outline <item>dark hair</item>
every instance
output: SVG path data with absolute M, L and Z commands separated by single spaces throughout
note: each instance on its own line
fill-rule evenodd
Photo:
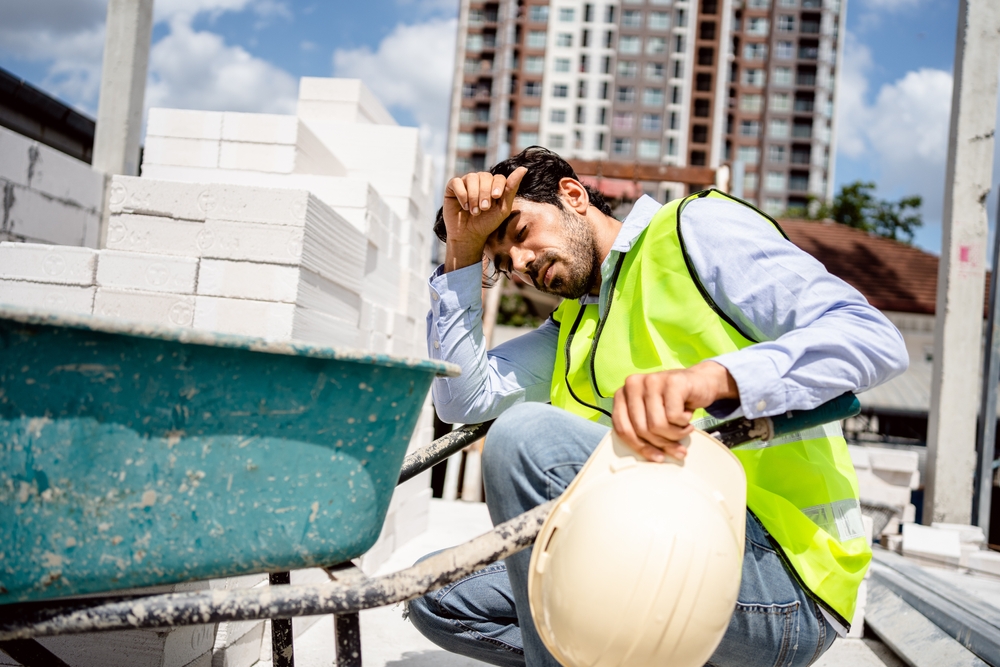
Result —
M 490 169 L 490 173 L 508 176 L 516 169 L 523 166 L 528 169 L 518 189 L 517 197 L 537 203 L 552 204 L 563 210 L 562 202 L 559 196 L 559 184 L 562 178 L 571 178 L 579 182 L 579 178 L 569 163 L 552 151 L 540 146 L 532 146 L 525 149 L 520 153 L 498 163 Z M 590 204 L 607 216 L 612 216 L 612 209 L 598 190 L 584 184 L 589 197 Z M 447 242 L 447 233 L 444 223 L 442 206 L 437 213 L 433 229 L 436 236 L 443 242 Z

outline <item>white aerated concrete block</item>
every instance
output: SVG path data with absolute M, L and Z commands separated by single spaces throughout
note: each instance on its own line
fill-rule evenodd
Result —
M 198 295 L 294 303 L 298 292 L 299 274 L 298 267 L 281 265 L 208 259 L 203 259 L 200 266 L 198 282 Z
M 1000 553 L 993 551 L 978 551 L 975 553 L 969 554 L 967 558 L 968 568 L 977 572 L 986 573 L 1000 577 Z
M 29 152 L 35 143 L 29 139 L 4 127 L 0 127 L 0 179 L 24 187 L 29 186 L 29 167 L 31 162 Z
M 124 214 L 112 215 L 109 221 L 107 237 L 107 248 L 135 252 L 194 257 L 200 257 L 202 248 L 211 245 L 214 241 L 211 231 L 207 229 L 206 223 L 143 215 Z
M 902 551 L 904 556 L 927 559 L 955 566 L 959 564 L 961 557 L 961 547 L 958 532 L 941 530 L 913 523 L 907 523 L 902 525 Z
M 95 296 L 95 288 L 69 285 L 61 285 L 0 279 L 0 303 L 24 307 L 80 314 L 91 314 Z
M 90 165 L 45 145 L 36 143 L 29 153 L 30 164 L 28 185 L 31 189 L 69 204 L 74 204 L 84 209 L 96 212 L 103 207 L 104 185 L 105 175 L 94 170 Z
M 220 149 L 219 158 L 219 168 L 226 169 L 255 170 L 264 172 L 291 173 L 295 170 L 296 158 L 296 150 L 294 145 L 243 143 L 222 141 Z
M 97 284 L 101 287 L 106 287 L 186 294 L 194 294 L 198 273 L 198 258 L 141 253 L 113 250 L 102 250 L 97 272 Z
M 6 220 L 0 232 L 6 232 L 11 235 L 59 245 L 96 247 L 99 223 L 99 216 L 96 211 L 83 208 L 77 204 L 67 203 L 33 190 L 12 185 L 5 190 Z
M 97 251 L 88 248 L 5 242 L 0 244 L 0 279 L 19 280 L 70 285 L 93 286 L 97 262 Z
M 901 511 L 910 503 L 911 493 L 909 486 L 897 486 L 890 484 L 877 476 L 872 472 L 864 470 L 857 471 L 860 499 L 862 503 L 885 505 L 897 508 Z
M 222 120 L 222 140 L 233 142 L 246 142 L 266 144 L 278 144 L 295 145 L 297 138 L 297 131 L 299 122 L 296 116 L 285 115 L 250 113 L 224 112 Z
M 279 303 L 241 299 L 229 299 L 220 297 L 198 296 L 194 324 L 196 328 L 231 334 L 259 337 L 275 340 L 287 340 L 292 338 L 293 321 L 295 310 L 294 304 Z
M 985 544 L 986 540 L 982 527 L 971 525 L 937 522 L 932 522 L 931 527 L 935 529 L 951 531 L 958 533 L 961 544 L 980 545 Z
M 94 304 L 94 315 L 170 327 L 191 327 L 194 321 L 195 301 L 194 296 L 108 288 L 97 288 Z
M 217 141 L 222 138 L 223 112 L 155 108 L 149 109 L 147 124 L 147 137 L 158 137 L 212 140 Z
M 156 137 L 147 137 L 144 148 L 143 163 L 171 165 L 189 167 L 215 168 L 219 166 L 220 142 L 214 140 Z

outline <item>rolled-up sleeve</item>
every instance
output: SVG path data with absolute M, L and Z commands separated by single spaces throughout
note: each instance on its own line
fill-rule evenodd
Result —
M 689 258 L 705 290 L 724 313 L 758 344 L 713 359 L 727 368 L 738 385 L 743 415 L 752 418 L 777 414 L 794 409 L 810 409 L 845 392 L 861 392 L 905 372 L 909 360 L 901 334 L 892 323 L 851 286 L 829 273 L 819 261 L 776 233 L 770 223 L 738 203 L 706 198 L 691 201 L 682 212 L 681 229 Z
M 460 366 L 462 370 L 460 377 L 435 379 L 432 388 L 435 407 L 440 418 L 449 423 L 472 423 L 493 419 L 513 405 L 525 401 L 548 401 L 558 336 L 558 325 L 550 319 L 534 330 L 487 351 L 482 328 L 482 270 L 478 264 L 443 274 L 440 268 L 429 278 L 431 309 L 427 317 L 428 352 L 431 358 L 452 362 Z

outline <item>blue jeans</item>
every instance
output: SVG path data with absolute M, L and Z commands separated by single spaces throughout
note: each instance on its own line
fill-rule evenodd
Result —
M 407 604 L 409 618 L 422 634 L 442 648 L 495 665 L 508 666 L 559 667 L 535 631 L 527 599 L 528 568 L 530 548 Z M 737 605 L 724 638 L 708 662 L 709 667 L 805 666 L 814 663 L 830 646 L 837 634 L 781 562 L 758 519 L 747 512 L 745 557 Z M 609 429 L 546 404 L 526 403 L 511 408 L 496 421 L 489 432 L 483 454 L 483 470 L 487 503 L 494 524 L 501 523 L 563 493 Z

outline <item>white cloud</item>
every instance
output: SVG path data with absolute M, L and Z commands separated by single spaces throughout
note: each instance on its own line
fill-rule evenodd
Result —
M 398 25 L 379 45 L 375 52 L 366 47 L 350 50 L 337 50 L 332 58 L 335 76 L 360 78 L 386 106 L 409 112 L 419 125 L 425 152 L 433 158 L 439 181 L 443 170 L 454 60 L 454 53 L 457 25 L 456 19 L 435 19 L 410 25 Z

